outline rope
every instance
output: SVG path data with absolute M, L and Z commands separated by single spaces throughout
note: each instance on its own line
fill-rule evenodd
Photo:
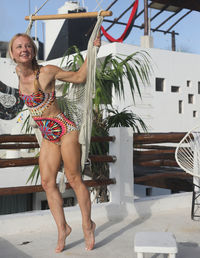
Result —
M 33 13 L 33 14 L 29 16 L 29 23 L 25 33 L 29 35 L 30 35 L 30 34 L 33 24 L 32 16 L 36 15 L 42 8 L 49 0 L 47 0 L 42 4 L 43 5 L 34 12 L 36 13 Z
M 102 11 L 103 9 L 101 6 L 101 2 L 102 4 L 103 0 L 100 1 L 96 0 L 97 4 L 96 8 L 93 10 L 95 10 L 99 7 Z
M 42 8 L 49 0 L 46 0 L 38 10 L 36 10 L 36 12 L 32 15 L 36 15 Z
M 29 35 L 30 35 L 30 34 L 32 27 L 33 23 L 32 19 L 32 15 L 30 15 L 29 18 L 29 23 L 25 33 Z
M 81 165 L 83 171 L 85 164 L 85 163 L 88 157 L 90 142 L 91 138 L 92 124 L 92 120 L 93 112 L 92 108 L 93 102 L 93 94 L 95 83 L 96 67 L 97 47 L 94 46 L 93 43 L 99 32 L 103 18 L 99 13 L 98 17 L 97 22 L 91 36 L 88 44 L 87 55 L 87 78 L 85 86 L 85 109 L 83 113 L 83 115 L 81 127 L 79 137 L 79 142 L 82 146 L 81 145 L 82 150 Z
M 101 25 L 101 29 L 104 35 L 109 41 L 114 42 L 123 42 L 123 40 L 127 38 L 132 28 L 133 22 L 134 22 L 134 18 L 138 8 L 138 4 L 139 0 L 135 0 L 134 4 L 133 5 L 132 11 L 127 24 L 125 29 L 122 35 L 117 39 L 114 38 L 106 32 L 106 30 Z

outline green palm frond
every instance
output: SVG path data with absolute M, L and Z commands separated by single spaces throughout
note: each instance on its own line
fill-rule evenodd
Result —
M 152 71 L 150 60 L 150 56 L 144 51 L 138 51 L 124 58 L 117 56 L 108 55 L 103 61 L 97 69 L 97 80 L 101 80 L 100 84 L 97 82 L 97 87 L 101 87 L 102 96 L 106 96 L 106 89 L 102 86 L 103 84 L 107 85 L 109 81 L 109 86 L 114 88 L 115 94 L 121 98 L 125 98 L 124 79 L 125 77 L 128 81 L 132 96 L 134 102 L 135 98 L 134 97 L 136 90 L 141 98 L 140 85 L 140 80 L 143 85 L 150 85 L 150 75 Z M 95 102 L 99 104 L 99 100 Z
M 112 127 L 132 127 L 134 132 L 140 133 L 141 131 L 141 129 L 146 132 L 147 132 L 147 127 L 146 125 L 140 117 L 132 112 L 133 111 L 126 109 L 129 107 L 125 108 L 120 112 L 116 109 L 110 109 L 106 110 L 110 113 L 106 119 L 107 123 L 107 127 L 108 129 Z
M 28 178 L 26 183 L 28 183 L 30 181 L 32 184 L 35 177 L 35 185 L 37 182 L 40 174 L 39 165 L 35 165 L 31 173 Z M 38 157 L 39 156 L 39 152 L 38 152 L 35 157 Z

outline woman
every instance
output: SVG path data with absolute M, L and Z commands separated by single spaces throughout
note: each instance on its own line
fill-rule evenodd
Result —
M 56 179 L 61 160 L 63 160 L 65 172 L 68 181 L 75 192 L 80 208 L 82 216 L 82 225 L 85 241 L 86 250 L 93 249 L 95 241 L 94 236 L 95 224 L 91 219 L 91 204 L 89 192 L 81 178 L 80 169 L 80 146 L 78 142 L 78 137 L 79 133 L 76 125 L 61 113 L 55 99 L 55 80 L 60 80 L 65 82 L 69 82 L 77 84 L 85 82 L 87 73 L 87 61 L 85 61 L 79 70 L 75 72 L 71 71 L 65 71 L 58 67 L 53 65 L 39 66 L 36 60 L 37 49 L 32 39 L 27 34 L 17 34 L 11 40 L 9 46 L 10 55 L 17 65 L 16 70 L 19 80 L 19 92 L 21 97 L 29 108 L 31 115 L 41 131 L 43 136 L 40 152 L 39 162 L 42 185 L 45 191 L 50 209 L 56 223 L 58 231 L 58 240 L 55 252 L 60 252 L 64 249 L 66 237 L 70 234 L 72 229 L 66 222 L 63 209 L 63 201 L 59 191 L 56 185 Z M 99 47 L 101 43 L 100 33 L 94 42 L 94 45 Z

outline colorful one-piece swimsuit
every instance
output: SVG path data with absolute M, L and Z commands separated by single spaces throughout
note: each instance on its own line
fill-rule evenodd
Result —
M 36 89 L 37 87 L 37 91 L 30 95 L 26 95 L 21 93 L 19 89 L 19 93 L 21 98 L 22 98 L 24 102 L 27 106 L 34 120 L 37 124 L 44 138 L 52 142 L 59 142 L 62 136 L 69 132 L 78 130 L 75 124 L 71 121 L 62 113 L 57 114 L 55 117 L 43 117 L 42 115 L 45 110 L 54 102 L 56 97 L 55 95 L 55 91 L 54 91 L 50 93 L 46 93 L 39 89 L 39 81 L 38 83 L 39 75 L 40 71 L 38 70 L 36 74 L 36 77 L 34 83 Z

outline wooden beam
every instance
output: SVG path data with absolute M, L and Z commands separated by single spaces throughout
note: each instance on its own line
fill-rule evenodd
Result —
M 182 9 L 180 7 L 180 9 L 176 11 L 176 12 L 171 15 L 166 19 L 159 25 L 152 31 L 156 31 L 158 29 L 173 17 L 179 13 Z
M 127 24 L 127 23 L 116 21 L 104 19 L 104 22 L 113 23 L 126 26 Z M 150 28 L 152 32 L 153 31 L 160 32 L 166 34 L 167 33 L 168 34 L 172 34 L 172 32 L 167 32 L 164 30 L 158 30 L 160 29 L 156 30 L 152 28 Z M 137 28 L 142 29 L 144 28 L 144 24 L 140 26 L 141 25 L 137 25 L 133 24 L 133 27 Z M 179 35 L 179 33 L 175 32 L 175 35 Z
M 141 176 L 134 178 L 134 183 L 139 184 L 144 183 L 148 181 L 152 181 L 156 179 L 157 178 L 170 178 L 168 177 L 174 178 L 191 179 L 192 179 L 192 176 L 190 174 L 183 172 L 166 172 L 162 173 L 156 173 L 143 176 Z
M 200 0 L 152 0 L 152 2 L 155 2 L 163 4 L 168 4 L 172 6 L 180 7 L 186 9 L 200 11 Z
M 29 186 L 9 187 L 5 188 L 0 188 L 0 196 L 3 195 L 9 195 L 24 194 L 40 192 L 43 192 L 44 190 L 42 186 L 43 185 L 31 185 Z M 84 182 L 87 187 L 96 187 L 105 185 L 116 184 L 116 180 L 113 178 L 111 179 L 107 179 L 99 180 L 101 179 L 93 180 L 85 180 Z M 71 187 L 69 183 L 66 183 L 66 189 L 70 189 Z
M 0 143 L 17 142 L 37 142 L 37 140 L 34 134 L 26 134 L 12 135 L 8 135 L 4 134 L 6 135 L 0 135 Z M 115 140 L 115 136 L 92 136 L 91 139 L 92 142 L 114 142 Z
M 4 159 L 0 159 L 0 168 L 11 167 L 29 166 L 38 165 L 38 162 L 39 158 L 37 157 L 24 157 L 26 158 L 22 158 Z M 91 162 L 99 163 L 104 162 L 110 162 L 112 163 L 116 161 L 116 157 L 115 156 L 101 155 L 89 155 L 89 160 L 90 158 Z
M 117 139 L 116 138 L 115 136 L 106 136 L 102 137 L 98 136 L 92 136 L 91 139 L 92 142 L 113 142 Z
M 109 162 L 113 163 L 117 160 L 116 156 L 102 155 L 89 155 L 89 159 L 93 162 Z
M 106 11 L 110 9 L 118 0 L 114 0 L 106 9 Z
M 13 143 L 9 144 L 0 144 L 0 149 L 8 150 L 21 149 L 31 149 L 40 148 L 39 144 L 37 143 L 29 143 L 25 144 L 17 143 L 19 144 Z
M 20 135 L 0 135 L 0 143 L 16 142 L 37 142 L 37 140 L 34 134 L 26 134 L 22 135 L 22 134 Z
M 134 151 L 134 165 L 136 161 L 137 162 L 145 161 L 162 160 L 175 160 L 174 150 L 173 152 L 168 152 L 170 151 L 165 152 L 160 150 L 156 151 L 156 150 L 154 151 Z
M 27 166 L 38 165 L 38 157 L 25 157 L 27 158 L 22 158 L 6 159 L 0 159 L 0 168 L 13 167 Z
M 192 12 L 191 10 L 189 11 L 178 19 L 175 23 L 166 30 L 166 34 L 168 32 L 177 24 L 185 17 Z
M 161 188 L 168 189 L 172 190 L 173 192 L 186 191 L 192 191 L 192 176 L 184 172 L 167 172 L 163 173 L 160 173 L 152 174 L 145 176 L 138 177 L 134 178 L 134 184 L 144 185 L 153 187 L 157 187 Z
M 171 150 L 171 151 L 173 150 L 175 152 L 176 147 L 169 146 L 155 145 L 139 144 L 134 144 L 134 148 L 135 150 L 137 149 L 141 149 L 146 150 L 150 149 L 154 150 L 152 149 L 161 150 Z
M 163 8 L 152 17 L 151 16 L 150 21 L 154 20 L 155 18 L 168 8 L 169 5 L 165 5 Z
M 142 155 L 146 156 L 151 155 L 155 157 L 156 159 L 157 155 L 163 154 L 164 155 L 173 154 L 173 156 L 175 152 L 175 148 L 171 148 L 169 147 L 165 149 L 164 148 L 158 149 L 157 148 L 152 150 L 142 150 L 144 151 L 138 150 L 134 150 L 134 155 L 139 156 L 144 156 Z M 145 147 L 142 148 L 145 149 Z M 164 145 L 163 147 L 165 147 Z
M 107 32 L 113 25 L 119 21 L 119 19 L 121 19 L 124 15 L 125 14 L 132 8 L 133 4 L 131 2 L 131 5 L 125 10 L 123 12 L 119 17 L 114 19 L 113 23 L 107 28 L 106 29 Z
M 48 15 L 32 16 L 31 19 L 34 20 L 48 20 L 65 19 L 70 19 L 85 18 L 89 18 L 96 17 L 98 16 L 98 12 L 81 12 L 79 13 L 72 13 L 62 14 Z M 106 16 L 112 16 L 112 12 L 110 11 L 102 11 L 100 15 L 105 17 Z M 30 16 L 25 16 L 25 20 L 30 20 Z
M 147 167 L 167 167 L 165 166 L 170 167 L 179 167 L 176 161 L 174 160 L 158 160 L 144 161 L 134 160 L 134 165 L 137 165 Z
M 149 133 L 134 134 L 134 144 L 141 144 L 158 143 L 165 143 L 169 142 L 174 143 L 179 143 L 182 138 L 187 134 L 185 133 L 172 133 L 168 132 L 170 133 Z

